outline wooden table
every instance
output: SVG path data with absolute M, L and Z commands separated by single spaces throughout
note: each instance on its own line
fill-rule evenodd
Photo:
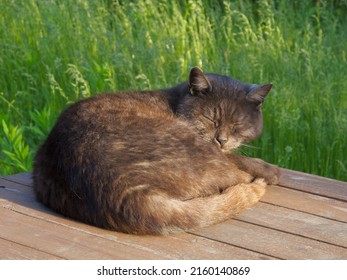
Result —
M 283 170 L 283 175 L 279 186 L 269 186 L 266 196 L 254 207 L 244 212 L 235 219 L 213 226 L 188 232 L 166 236 L 137 236 L 108 231 L 67 219 L 46 208 L 35 200 L 30 173 L 19 174 L 0 178 L 0 259 L 347 259 L 347 183 L 288 170 Z

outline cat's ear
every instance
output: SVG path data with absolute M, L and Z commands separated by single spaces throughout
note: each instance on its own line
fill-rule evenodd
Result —
M 252 86 L 250 90 L 247 95 L 247 98 L 251 101 L 256 103 L 259 104 L 263 103 L 263 102 L 270 91 L 272 87 L 272 83 L 269 83 L 269 84 L 257 86 L 256 85 Z
M 193 95 L 204 94 L 209 93 L 212 89 L 212 87 L 208 79 L 201 69 L 199 67 L 195 67 L 190 71 L 189 80 L 189 92 Z

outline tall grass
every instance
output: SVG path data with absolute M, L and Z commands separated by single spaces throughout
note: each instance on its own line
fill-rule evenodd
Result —
M 255 83 L 274 82 L 274 88 L 264 106 L 265 127 L 262 138 L 252 144 L 256 148 L 244 150 L 247 155 L 260 157 L 284 167 L 347 181 L 347 150 L 346 146 L 347 124 L 347 5 L 347 1 L 304 1 L 267 0 L 247 1 L 156 1 L 78 0 L 74 1 L 38 0 L 19 1 L 3 0 L 0 4 L 0 171 L 3 175 L 30 170 L 34 153 L 53 125 L 59 113 L 71 103 L 99 92 L 169 87 L 185 80 L 191 67 L 197 65 L 207 71 L 230 75 L 240 80 Z

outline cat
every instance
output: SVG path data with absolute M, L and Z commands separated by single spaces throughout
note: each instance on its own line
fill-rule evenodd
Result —
M 280 174 L 280 169 L 259 159 L 247 158 L 232 152 L 237 147 L 258 137 L 262 130 L 262 117 L 261 106 L 273 84 L 257 85 L 244 83 L 226 76 L 215 74 L 204 74 L 200 68 L 194 67 L 190 72 L 188 81 L 172 88 L 154 91 L 127 92 L 115 94 L 101 94 L 74 103 L 63 112 L 35 157 L 33 175 L 34 189 L 38 200 L 57 212 L 71 218 L 99 227 L 132 234 L 163 234 L 203 227 L 224 221 L 235 216 L 244 209 L 252 206 L 263 196 L 267 184 L 277 184 Z

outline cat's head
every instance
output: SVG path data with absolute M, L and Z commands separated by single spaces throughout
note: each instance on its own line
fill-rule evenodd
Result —
M 177 113 L 188 121 L 197 129 L 200 136 L 205 140 L 216 144 L 223 152 L 227 152 L 245 143 L 257 138 L 261 134 L 263 125 L 261 106 L 264 100 L 272 87 L 272 84 L 258 85 L 243 83 L 229 77 L 215 74 L 204 74 L 200 68 L 196 67 L 191 70 L 187 87 L 188 93 L 178 107 Z

